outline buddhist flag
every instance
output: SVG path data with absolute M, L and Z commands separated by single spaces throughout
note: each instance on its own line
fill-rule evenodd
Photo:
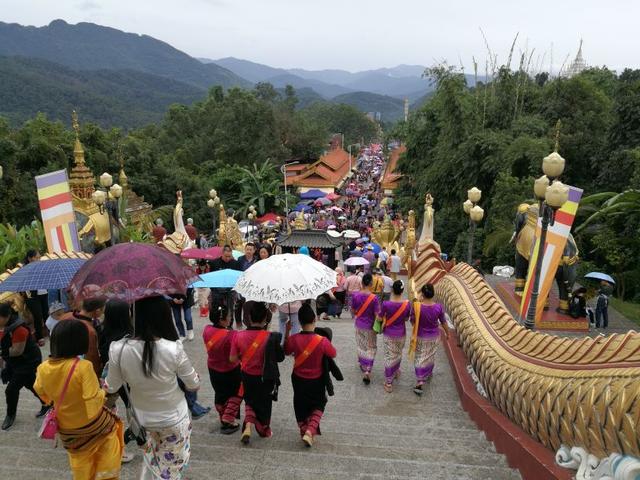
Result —
M 72 203 L 72 199 L 66 170 L 60 170 L 35 177 L 40 209 L 49 253 L 68 251 L 81 251 Z
M 553 284 L 556 272 L 566 244 L 578 207 L 583 190 L 569 185 L 569 192 L 568 201 L 556 212 L 554 224 L 548 227 L 545 244 L 539 283 L 539 292 L 537 302 L 535 324 L 539 322 L 549 293 Z M 534 245 L 530 257 L 527 278 L 520 308 L 520 318 L 526 318 L 532 296 L 542 225 L 542 219 L 538 218 Z

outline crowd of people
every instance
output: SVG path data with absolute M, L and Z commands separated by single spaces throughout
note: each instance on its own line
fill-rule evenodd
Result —
M 59 292 L 51 299 L 51 292 L 28 292 L 27 308 L 33 317 L 29 324 L 7 303 L 0 304 L 0 341 L 7 410 L 1 429 L 10 430 L 16 421 L 20 391 L 26 387 L 42 405 L 35 416 L 47 420 L 56 415 L 58 439 L 66 450 L 74 479 L 119 479 L 121 464 L 133 458 L 124 445 L 133 441 L 141 447 L 143 479 L 183 479 L 191 454 L 192 421 L 205 416 L 211 409 L 198 404 L 197 393 L 203 382 L 186 352 L 183 342 L 195 340 L 193 308 L 199 307 L 200 316 L 209 319 L 201 334 L 221 434 L 230 435 L 239 432 L 242 444 L 249 444 L 254 434 L 265 438 L 272 437 L 271 412 L 281 383 L 279 365 L 288 356 L 292 356 L 293 413 L 303 445 L 313 446 L 329 397 L 334 394 L 333 380 L 342 381 L 331 329 L 316 322 L 340 317 L 348 309 L 355 325 L 355 350 L 364 385 L 371 384 L 379 334 L 383 339 L 384 359 L 383 389 L 392 393 L 394 381 L 398 378 L 407 336 L 407 323 L 412 325 L 408 350 L 416 373 L 414 392 L 419 395 L 432 374 L 440 329 L 449 336 L 442 306 L 434 302 L 433 286 L 425 285 L 417 302 L 405 299 L 404 282 L 398 278 L 401 263 L 395 251 L 375 253 L 355 242 L 350 254 L 364 257 L 368 264 L 351 271 L 340 266 L 336 268 L 336 286 L 316 298 L 291 302 L 281 305 L 246 300 L 229 288 L 187 289 L 185 294 L 148 297 L 130 304 L 117 300 L 86 299 L 69 310 L 67 298 Z M 358 188 L 365 192 L 355 199 L 346 195 L 344 207 L 356 223 L 348 220 L 344 227 L 356 225 L 363 234 L 369 234 L 369 222 L 380 214 L 378 183 L 382 170 L 378 151 L 368 151 L 360 159 L 358 164 L 379 177 L 374 181 L 363 175 Z M 247 243 L 243 255 L 235 260 L 231 246 L 224 245 L 221 258 L 197 263 L 198 274 L 227 269 L 244 271 L 273 255 L 270 244 Z M 50 331 L 49 357 L 44 360 L 40 349 Z M 37 261 L 37 252 L 30 252 L 30 261 Z M 277 326 L 270 326 L 276 312 L 278 316 Z M 298 253 L 310 255 L 309 249 L 300 248 Z M 199 235 L 189 220 L 193 230 L 188 235 Z

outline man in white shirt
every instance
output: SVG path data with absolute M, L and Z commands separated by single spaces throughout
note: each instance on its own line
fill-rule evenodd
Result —
M 387 301 L 390 300 L 391 293 L 392 291 L 392 287 L 394 282 L 392 278 L 382 273 L 381 277 L 383 281 L 383 301 Z
M 389 258 L 389 264 L 391 276 L 394 282 L 396 280 L 401 268 L 401 259 L 396 253 L 395 249 L 391 249 L 391 255 Z

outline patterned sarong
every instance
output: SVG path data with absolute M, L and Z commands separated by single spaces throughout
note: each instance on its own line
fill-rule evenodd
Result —
M 190 417 L 172 427 L 156 430 L 147 430 L 147 442 L 143 451 L 143 470 L 140 478 L 146 480 L 166 479 L 179 480 L 183 477 L 190 458 L 190 439 L 192 427 Z
M 438 336 L 424 338 L 418 337 L 416 347 L 415 357 L 414 361 L 416 378 L 418 384 L 422 384 L 432 375 L 434 366 L 435 358 L 439 342 L 439 336 Z
M 361 370 L 365 373 L 370 373 L 372 369 L 377 349 L 377 335 L 372 329 L 362 329 L 356 328 L 356 343 L 358 359 Z
M 384 335 L 384 355 L 385 377 L 386 383 L 392 384 L 394 378 L 399 371 L 401 363 L 403 350 L 405 343 L 406 337 L 392 337 Z

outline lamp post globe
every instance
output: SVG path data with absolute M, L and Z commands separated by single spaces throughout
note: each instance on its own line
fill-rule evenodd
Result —
M 104 205 L 105 201 L 106 194 L 102 191 L 100 190 L 95 190 L 92 195 L 92 199 L 96 205 L 100 207 Z
M 113 178 L 109 173 L 105 172 L 100 176 L 99 180 L 102 187 L 107 188 L 111 187 L 113 183 Z
M 534 185 L 534 193 L 536 197 L 539 201 L 543 201 L 545 198 L 547 190 L 549 186 L 549 178 L 545 175 L 544 175 L 535 180 Z
M 543 158 L 542 169 L 546 176 L 552 178 L 556 178 L 560 176 L 563 172 L 565 167 L 565 159 L 561 156 L 555 151 Z
M 212 209 L 215 208 L 216 204 L 214 200 L 213 199 L 209 199 L 207 202 L 207 206 Z
M 122 196 L 123 190 L 121 186 L 117 184 L 113 184 L 110 188 L 109 191 L 113 198 L 118 199 Z
M 466 214 L 469 215 L 470 212 L 473 207 L 473 202 L 470 200 L 466 200 L 463 204 L 463 209 Z
M 469 189 L 467 193 L 468 195 L 468 200 L 470 200 L 474 204 L 479 202 L 481 198 L 481 190 L 476 187 L 472 187 L 474 188 Z
M 546 203 L 552 208 L 556 210 L 562 207 L 562 206 L 568 199 L 569 188 L 560 181 L 554 181 L 552 185 L 547 188 L 545 198 Z
M 211 189 L 209 192 L 209 196 L 211 199 L 215 199 L 217 196 L 217 191 L 215 189 Z
M 476 205 L 471 209 L 469 214 L 472 221 L 476 223 L 479 223 L 483 218 L 484 214 L 484 210 L 480 207 Z

